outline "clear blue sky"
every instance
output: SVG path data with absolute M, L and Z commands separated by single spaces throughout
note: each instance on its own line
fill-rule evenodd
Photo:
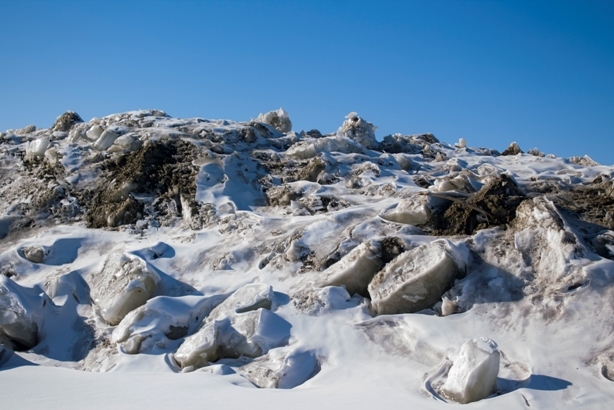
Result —
M 355 111 L 379 127 L 377 134 L 433 132 L 442 141 L 453 142 L 464 136 L 470 146 L 483 146 L 503 150 L 513 140 L 526 150 L 536 146 L 547 153 L 563 156 L 587 154 L 606 165 L 614 162 L 614 1 L 466 1 L 458 0 L 436 1 L 237 1 L 106 1 L 0 0 L 0 131 L 32 124 L 48 128 L 57 116 L 69 109 L 77 112 L 85 119 L 133 109 L 160 108 L 177 117 L 225 118 L 241 121 L 282 106 L 288 111 L 297 131 L 315 128 L 331 133 L 339 126 L 348 112 Z

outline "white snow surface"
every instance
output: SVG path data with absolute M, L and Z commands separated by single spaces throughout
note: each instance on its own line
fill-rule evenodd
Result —
M 130 111 L 75 124 L 66 133 L 32 127 L 2 134 L 0 146 L 0 397 L 4 408 L 158 408 L 207 405 L 220 409 L 255 407 L 274 409 L 402 408 L 444 409 L 466 400 L 460 396 L 480 390 L 466 409 L 604 409 L 614 404 L 614 227 L 613 168 L 579 156 L 571 159 L 527 154 L 503 155 L 486 148 L 470 147 L 464 138 L 450 146 L 427 134 L 395 135 L 388 146 L 374 139 L 375 126 L 352 113 L 334 135 L 290 131 L 290 117 L 281 109 L 247 122 L 171 117 L 159 110 Z M 421 311 L 378 314 L 377 279 L 405 301 L 423 297 L 404 289 L 407 272 L 435 272 L 437 296 Z M 475 198 L 503 174 L 524 193 L 510 221 L 498 224 L 498 210 Z M 440 225 L 462 218 L 462 211 L 470 215 L 471 225 L 455 233 Z M 444 215 L 443 209 L 460 211 Z

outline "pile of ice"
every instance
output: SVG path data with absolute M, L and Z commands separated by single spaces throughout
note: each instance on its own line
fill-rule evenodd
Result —
M 246 122 L 172 117 L 159 110 L 132 111 L 84 121 L 75 112 L 66 112 L 48 129 L 32 126 L 0 133 L 0 369 L 10 383 L 25 374 L 29 379 L 58 367 L 141 376 L 154 371 L 176 390 L 179 402 L 192 394 L 177 386 L 177 372 L 193 372 L 185 379 L 203 383 L 216 402 L 236 396 L 239 387 L 288 389 L 287 402 L 334 403 L 337 396 L 354 397 L 366 406 L 441 408 L 451 402 L 489 406 L 547 408 L 554 402 L 563 407 L 599 408 L 613 400 L 614 356 L 610 334 L 614 321 L 614 208 L 613 195 L 614 167 L 599 165 L 587 157 L 560 158 L 533 150 L 526 153 L 514 142 L 504 151 L 472 146 L 463 138 L 450 145 L 427 133 L 376 137 L 376 126 L 351 112 L 335 132 L 293 131 L 289 114 L 281 108 Z M 16 404 L 5 382 L 0 388 L 4 400 Z M 271 401 L 250 391 L 254 406 Z M 90 383 L 76 376 L 75 383 Z

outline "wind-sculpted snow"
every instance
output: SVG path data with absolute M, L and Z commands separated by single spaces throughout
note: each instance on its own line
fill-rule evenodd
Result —
M 500 154 L 495 148 L 472 147 L 470 136 L 450 145 L 427 133 L 375 136 L 376 126 L 353 112 L 331 133 L 293 130 L 288 112 L 280 108 L 244 122 L 198 118 L 174 118 L 159 110 L 132 111 L 84 121 L 76 112 L 66 112 L 48 129 L 31 126 L 0 133 L 0 366 L 2 403 L 15 408 L 48 406 L 35 394 L 24 394 L 32 383 L 49 390 L 56 380 L 76 386 L 75 406 L 91 405 L 86 396 L 100 380 L 90 372 L 108 373 L 106 392 L 126 404 L 140 382 L 159 407 L 213 403 L 218 407 L 274 407 L 445 408 L 450 401 L 474 408 L 602 408 L 614 400 L 614 351 L 611 334 L 614 323 L 614 170 L 581 156 L 565 159 L 512 144 Z M 266 389 L 291 389 L 272 400 Z

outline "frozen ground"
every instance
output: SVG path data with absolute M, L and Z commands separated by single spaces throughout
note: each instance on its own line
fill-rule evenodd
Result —
M 452 145 L 438 141 L 432 134 L 394 135 L 377 142 L 373 125 L 352 112 L 335 133 L 293 132 L 288 114 L 280 108 L 245 123 L 222 120 L 173 118 L 158 110 L 127 112 L 85 122 L 74 113 L 64 113 L 50 129 L 27 128 L 0 132 L 0 396 L 6 408 L 158 408 L 187 405 L 227 408 L 445 408 L 463 403 L 467 408 L 602 409 L 614 403 L 614 290 L 614 167 L 598 165 L 587 157 L 560 158 L 512 145 L 503 152 L 473 146 L 463 139 Z

